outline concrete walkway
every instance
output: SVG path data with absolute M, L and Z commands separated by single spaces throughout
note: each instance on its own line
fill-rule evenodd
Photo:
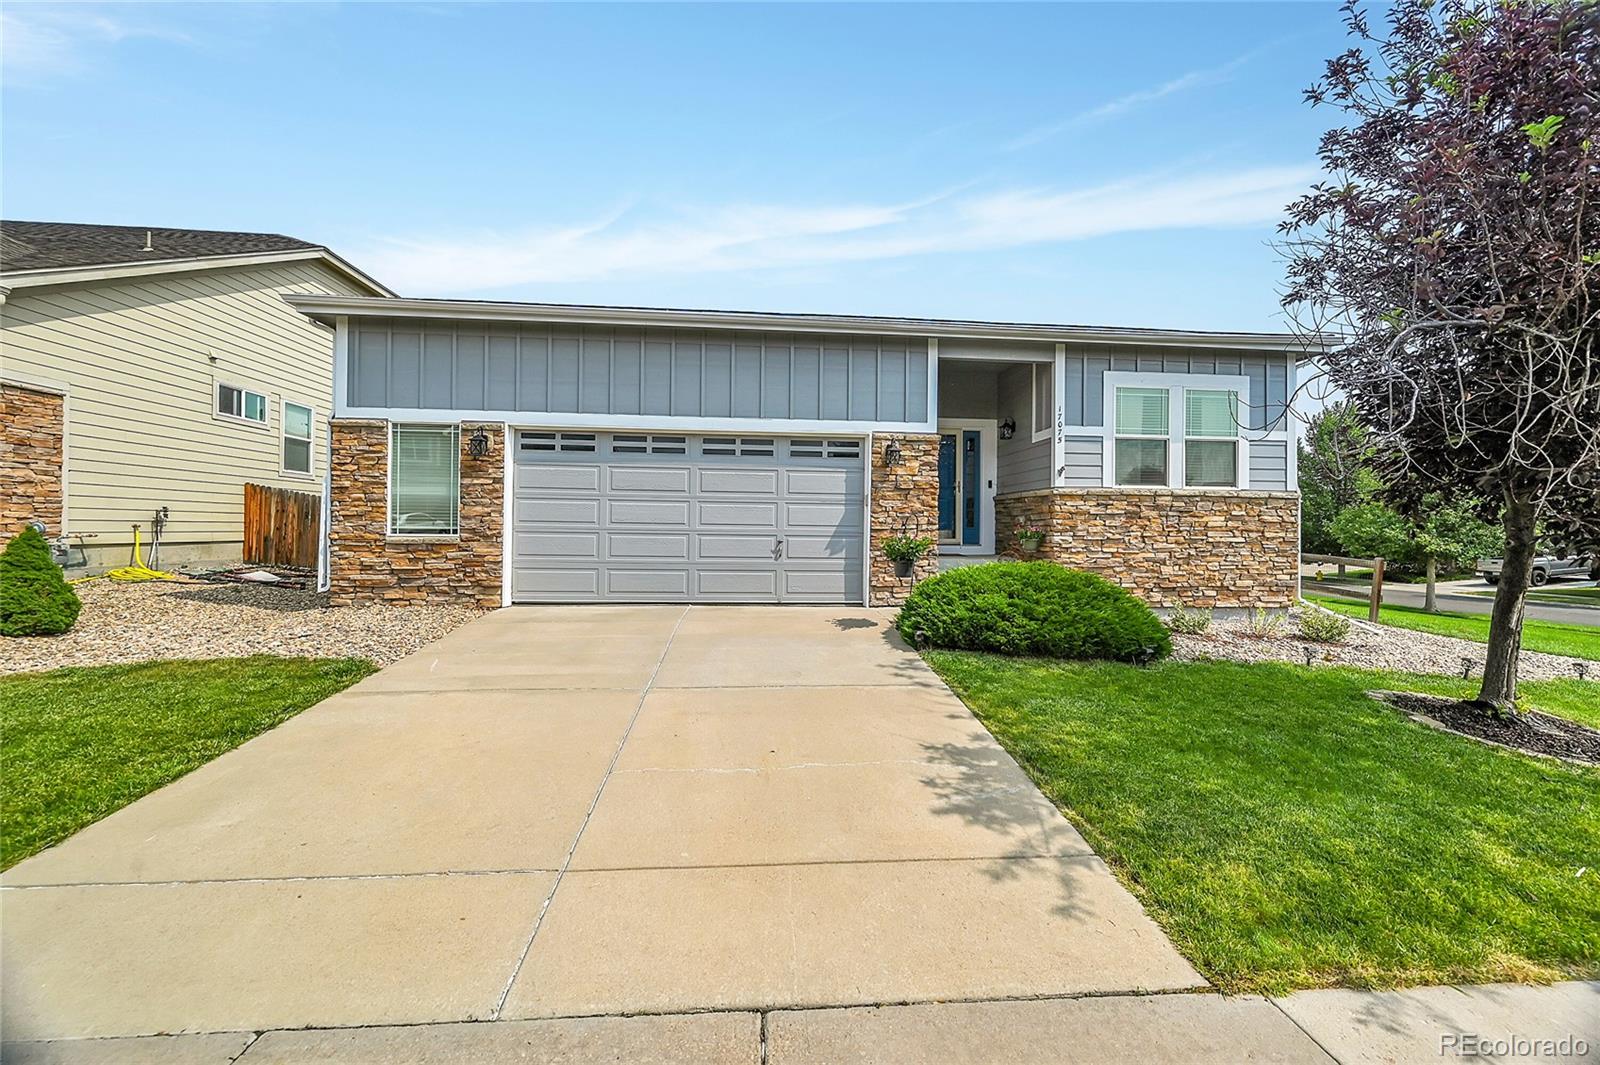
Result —
M 963 706 L 889 629 L 889 612 L 842 608 L 582 608 L 504 610 L 472 624 L 6 873 L 0 884 L 6 1062 L 534 1061 L 1235 1061 L 1327 1061 L 1350 1010 L 1215 996 L 1087 846 Z

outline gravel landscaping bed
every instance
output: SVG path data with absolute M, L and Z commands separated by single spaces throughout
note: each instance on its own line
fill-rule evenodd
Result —
M 1301 608 L 1294 610 L 1277 634 L 1263 638 L 1252 634 L 1248 620 L 1214 618 L 1207 632 L 1197 635 L 1172 634 L 1175 660 L 1226 659 L 1247 662 L 1285 661 L 1305 665 L 1308 648 L 1315 664 L 1333 664 L 1416 673 L 1462 676 L 1464 657 L 1472 660 L 1472 675 L 1481 677 L 1487 644 L 1393 627 L 1353 623 L 1347 638 L 1339 644 L 1315 643 L 1298 638 L 1295 619 Z M 1520 654 L 1519 677 L 1528 680 L 1578 677 L 1575 667 L 1581 663 L 1591 678 L 1600 676 L 1600 665 L 1585 660 L 1524 650 Z
M 131 583 L 97 580 L 75 586 L 84 606 L 74 630 L 58 637 L 0 638 L 0 674 L 162 659 L 207 659 L 265 655 L 366 658 L 381 665 L 396 661 L 482 613 L 471 608 L 422 606 L 328 607 L 325 594 L 252 584 L 221 584 L 193 581 Z

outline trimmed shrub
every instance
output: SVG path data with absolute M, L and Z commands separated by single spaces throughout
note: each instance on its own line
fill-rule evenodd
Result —
M 1348 619 L 1333 612 L 1309 605 L 1304 605 L 1298 615 L 1298 630 L 1301 637 L 1310 641 L 1328 643 L 1343 642 L 1353 627 Z
M 81 602 L 52 559 L 48 543 L 38 531 L 29 527 L 13 538 L 0 555 L 0 635 L 15 637 L 59 634 L 68 631 L 74 624 L 81 609 Z
M 1171 652 L 1170 636 L 1155 614 L 1130 593 L 1103 578 L 1045 561 L 991 563 L 953 569 L 921 582 L 911 593 L 896 623 L 905 639 L 914 643 L 920 631 L 931 646 L 1030 656 L 1131 661 L 1163 657 Z
M 1181 603 L 1172 607 L 1166 620 L 1167 629 L 1174 633 L 1190 635 L 1203 634 L 1208 630 L 1212 620 L 1212 611 L 1208 609 L 1186 608 Z

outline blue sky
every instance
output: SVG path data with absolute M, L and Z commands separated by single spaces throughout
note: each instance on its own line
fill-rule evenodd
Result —
M 405 294 L 1207 328 L 1278 329 L 1281 264 L 1269 244 L 1282 207 L 1316 177 L 1316 139 L 1330 116 L 1302 104 L 1300 92 L 1346 42 L 1333 4 L 896 5 L 36 5 L 5 5 L 3 212 L 9 218 L 282 232 L 330 245 Z

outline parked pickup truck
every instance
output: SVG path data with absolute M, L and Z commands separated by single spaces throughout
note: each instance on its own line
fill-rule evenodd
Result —
M 1531 577 L 1531 584 L 1536 587 L 1544 585 L 1551 577 L 1560 576 L 1600 578 L 1600 562 L 1588 555 L 1577 555 L 1564 559 L 1547 556 L 1535 557 Z M 1476 570 L 1487 583 L 1493 585 L 1499 583 L 1503 560 L 1498 558 L 1477 560 Z

